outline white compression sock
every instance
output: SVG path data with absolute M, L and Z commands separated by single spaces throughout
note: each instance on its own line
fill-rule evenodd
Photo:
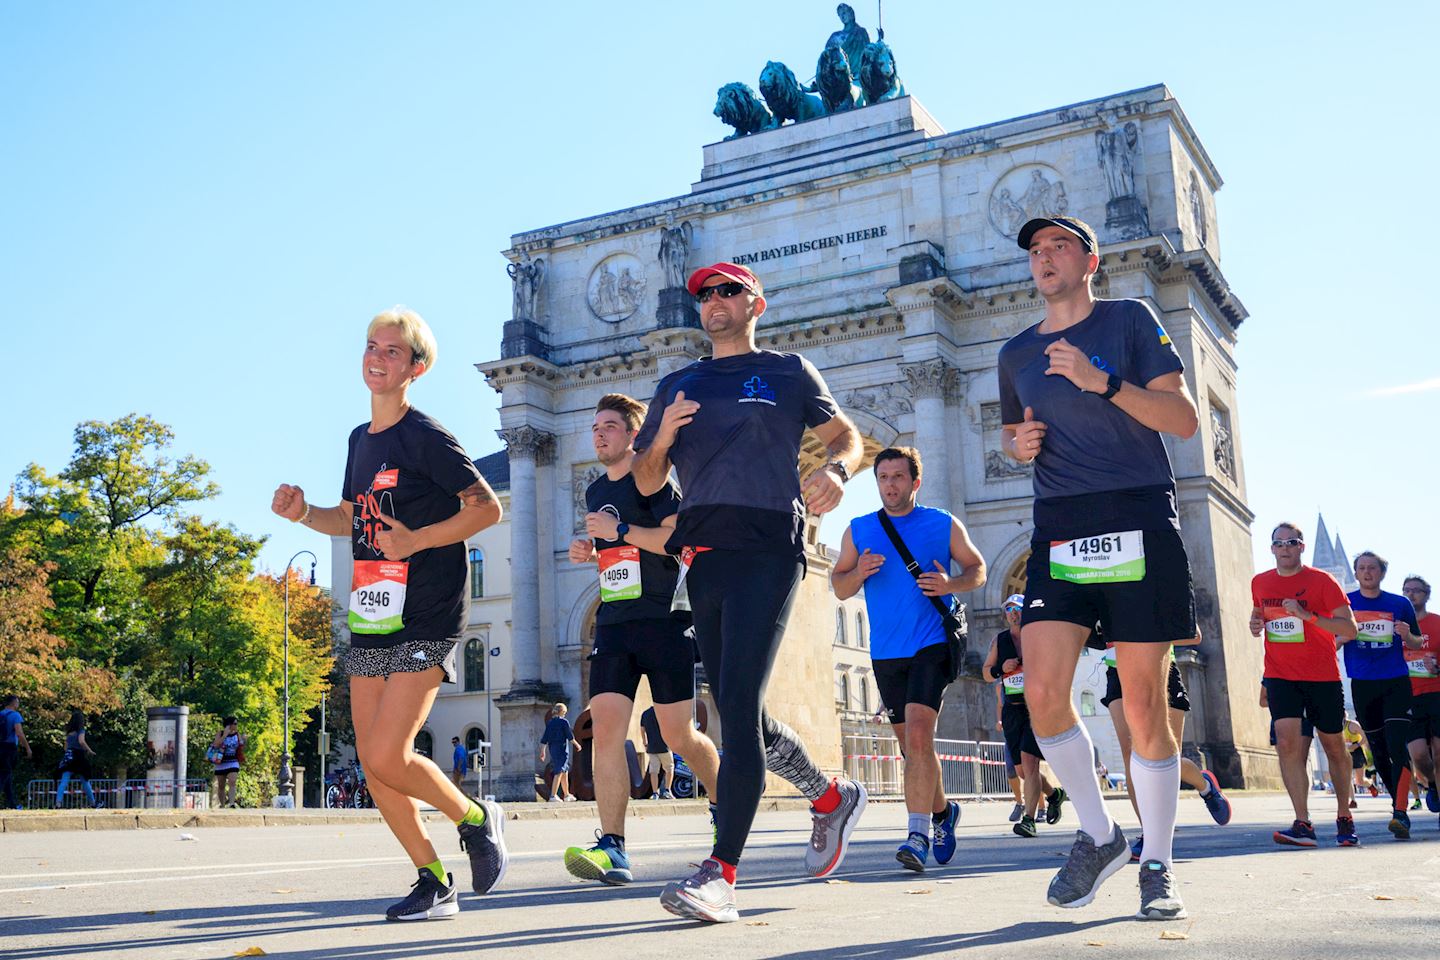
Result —
M 1085 727 L 1079 724 L 1052 738 L 1036 737 L 1042 752 L 1065 789 L 1080 821 L 1080 827 L 1099 845 L 1106 843 L 1113 836 L 1114 822 L 1105 807 L 1095 770 L 1093 743 Z
M 907 825 L 909 833 L 917 833 L 928 838 L 930 831 L 931 819 L 929 814 L 914 814 L 912 813 L 908 815 L 908 821 Z
M 1132 752 L 1131 773 L 1144 836 L 1141 862 L 1155 859 L 1169 866 L 1171 861 L 1180 782 L 1180 759 L 1178 755 L 1159 760 L 1149 760 Z

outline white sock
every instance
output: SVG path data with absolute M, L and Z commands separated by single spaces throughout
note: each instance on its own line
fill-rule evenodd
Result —
M 930 815 L 910 813 L 908 816 L 908 833 L 917 833 L 923 836 L 929 837 L 931 820 Z
M 1131 774 L 1144 835 L 1141 861 L 1157 860 L 1169 866 L 1171 861 L 1180 782 L 1180 760 L 1178 755 L 1159 760 L 1149 760 L 1132 752 Z
M 1114 822 L 1105 807 L 1095 770 L 1093 743 L 1085 727 L 1078 724 L 1052 738 L 1036 737 L 1042 753 L 1066 791 L 1080 821 L 1080 828 L 1089 835 L 1097 845 L 1103 845 L 1113 837 Z

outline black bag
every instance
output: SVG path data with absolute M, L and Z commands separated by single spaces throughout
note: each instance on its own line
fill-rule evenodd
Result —
M 940 597 L 927 597 L 943 620 L 946 635 L 949 657 L 948 681 L 953 682 L 958 678 L 968 643 L 968 627 L 964 603 L 960 604 L 953 610 Z M 924 572 L 905 545 L 893 523 L 882 508 L 876 515 L 907 569 L 917 581 Z

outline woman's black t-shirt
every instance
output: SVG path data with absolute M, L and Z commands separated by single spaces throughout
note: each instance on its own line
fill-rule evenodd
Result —
M 342 497 L 353 505 L 352 556 L 356 562 L 388 560 L 373 544 L 376 532 L 387 528 L 379 518 L 382 513 L 414 530 L 452 518 L 462 507 L 457 495 L 481 479 L 476 467 L 452 435 L 436 421 L 412 407 L 396 424 L 376 434 L 368 433 L 368 423 L 355 428 L 350 435 Z M 385 633 L 357 632 L 352 617 L 351 644 L 361 648 L 382 648 L 417 639 L 431 640 L 457 637 L 464 628 L 468 612 L 466 546 L 461 542 L 420 551 L 407 558 L 408 570 L 400 629 Z M 352 579 L 352 600 L 357 585 Z

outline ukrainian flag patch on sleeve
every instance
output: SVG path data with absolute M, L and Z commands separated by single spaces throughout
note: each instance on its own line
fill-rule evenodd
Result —
M 1157 319 L 1156 327 L 1160 345 L 1169 345 L 1171 341 L 1163 327 Z

